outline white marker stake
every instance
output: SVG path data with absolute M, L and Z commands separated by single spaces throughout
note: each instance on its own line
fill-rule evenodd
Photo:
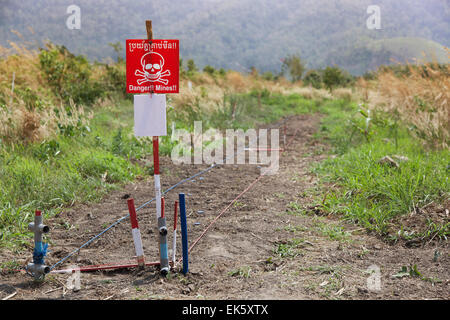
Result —
M 154 175 L 155 194 L 156 202 L 156 217 L 157 219 L 161 217 L 161 188 L 159 170 L 159 166 L 158 169 L 155 163 L 154 168 L 155 173 Z M 157 171 L 158 173 L 157 175 L 156 173 Z

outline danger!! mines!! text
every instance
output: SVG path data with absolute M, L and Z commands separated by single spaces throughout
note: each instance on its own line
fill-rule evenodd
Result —
M 144 93 L 144 92 L 148 93 L 154 91 L 159 91 L 164 90 L 164 92 L 170 91 L 174 92 L 178 92 L 177 91 L 178 86 L 176 85 L 169 86 L 159 85 L 138 86 L 135 86 L 130 84 L 128 87 L 129 91 L 138 92 Z

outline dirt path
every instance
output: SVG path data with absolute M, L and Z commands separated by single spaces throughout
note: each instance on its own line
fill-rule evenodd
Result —
M 65 287 L 69 274 L 49 274 L 43 284 L 35 284 L 23 273 L 1 274 L 0 279 L 0 299 L 16 291 L 18 293 L 10 299 L 449 299 L 450 260 L 447 243 L 431 243 L 419 248 L 407 248 L 400 245 L 391 246 L 354 225 L 347 225 L 332 218 L 301 214 L 291 208 L 294 201 L 299 207 L 312 205 L 311 191 L 317 186 L 317 179 L 309 173 L 310 164 L 327 157 L 319 152 L 326 147 L 313 142 L 312 135 L 318 128 L 319 116 L 304 116 L 292 117 L 287 123 L 288 138 L 294 138 L 288 150 L 281 155 L 279 174 L 263 177 L 219 219 L 193 249 L 190 256 L 190 273 L 184 276 L 178 271 L 163 279 L 155 266 L 143 269 L 81 273 L 81 290 L 74 292 Z M 47 262 L 52 265 L 109 225 L 127 213 L 125 194 L 134 197 L 137 207 L 154 196 L 153 179 L 132 183 L 119 191 L 112 192 L 99 204 L 81 205 L 67 210 L 47 223 L 52 227 L 50 249 Z M 253 165 L 223 165 L 213 169 L 201 177 L 177 187 L 166 195 L 168 226 L 171 230 L 173 203 L 183 191 L 187 198 L 189 241 L 194 241 L 219 212 L 259 176 L 259 169 Z M 126 219 L 58 268 L 131 261 L 134 252 L 129 221 Z M 137 212 L 147 261 L 158 261 L 154 206 L 150 206 Z M 173 165 L 170 159 L 162 159 L 162 180 L 163 190 L 207 166 Z M 416 265 L 423 277 L 404 276 L 394 277 L 403 267 Z M 25 264 L 31 253 L 23 253 L 20 258 L 11 254 L 2 256 L 0 262 L 16 259 Z M 374 280 L 372 287 L 368 286 L 368 277 Z M 291 137 L 297 128 L 299 133 Z

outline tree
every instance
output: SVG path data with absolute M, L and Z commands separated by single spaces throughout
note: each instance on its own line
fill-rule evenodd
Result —
M 328 90 L 331 92 L 332 91 L 334 87 L 344 84 L 345 80 L 344 74 L 342 72 L 338 67 L 328 67 L 324 70 L 323 77 L 323 82 Z
M 197 68 L 193 59 L 189 59 L 187 62 L 187 70 L 189 74 L 192 74 L 197 71 Z
M 283 75 L 288 71 L 291 77 L 291 81 L 294 82 L 301 80 L 303 73 L 305 69 L 304 64 L 303 64 L 299 55 L 288 55 L 283 61 L 282 68 L 281 72 Z
M 209 65 L 206 65 L 203 69 L 203 71 L 211 75 L 215 75 L 214 74 L 216 70 L 214 69 L 215 68 Z
M 314 70 L 309 70 L 305 75 L 303 79 L 303 83 L 306 85 L 310 85 L 315 88 L 319 90 L 322 86 L 322 78 L 321 73 L 317 70 L 312 69 Z

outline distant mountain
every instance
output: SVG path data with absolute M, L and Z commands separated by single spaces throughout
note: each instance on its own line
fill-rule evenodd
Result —
M 392 59 L 400 61 L 413 58 L 421 58 L 423 51 L 447 60 L 446 56 L 442 54 L 443 46 L 450 46 L 450 0 L 247 0 L 136 0 L 132 1 L 120 0 L 0 0 L 0 44 L 7 45 L 8 40 L 18 41 L 17 36 L 10 32 L 11 28 L 18 31 L 36 46 L 41 45 L 45 39 L 64 45 L 74 53 L 87 55 L 92 59 L 115 58 L 115 53 L 109 43 L 120 42 L 124 44 L 127 38 L 145 38 L 145 19 L 153 20 L 155 38 L 180 38 L 181 54 L 184 60 L 193 58 L 200 67 L 208 65 L 244 71 L 253 66 L 262 71 L 279 72 L 282 58 L 290 54 L 299 54 L 306 63 L 308 68 L 317 68 L 337 64 L 355 74 L 360 74 L 381 64 L 389 64 Z M 66 27 L 67 7 L 73 3 L 81 8 L 81 30 L 70 30 Z M 380 9 L 381 29 L 369 30 L 365 21 L 371 16 L 367 12 L 368 5 L 378 5 Z
M 368 41 L 362 45 L 351 48 L 342 48 L 339 50 L 333 49 L 327 54 L 325 59 L 330 63 L 338 65 L 353 74 L 361 74 L 367 71 L 374 71 L 378 66 L 398 63 L 413 62 L 436 61 L 442 63 L 449 63 L 449 55 L 444 46 L 434 41 L 421 38 L 396 37 L 398 38 L 393 38 Z

